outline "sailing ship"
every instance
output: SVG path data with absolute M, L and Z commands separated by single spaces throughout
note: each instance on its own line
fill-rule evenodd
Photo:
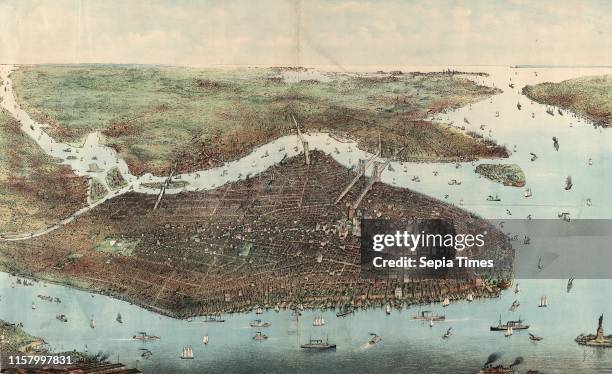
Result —
M 448 328 L 444 335 L 441 337 L 444 339 L 446 339 L 450 337 L 451 336 L 451 332 L 452 328 L 453 327 Z
M 520 315 L 518 320 L 514 320 L 508 321 L 504 324 L 502 324 L 501 318 L 501 314 L 498 323 L 498 325 L 494 326 L 490 326 L 490 331 L 505 331 L 510 327 L 517 330 L 528 329 L 529 325 L 522 323 L 524 322 L 520 317 Z
M 470 291 L 470 294 L 469 292 L 466 299 L 468 302 L 472 302 L 473 300 L 473 295 Z
M 448 297 L 447 297 L 443 300 L 442 305 L 444 307 L 446 307 L 450 305 L 450 301 Z
M 430 328 L 434 326 L 434 324 L 433 319 L 430 319 L 429 322 L 429 326 Z
M 546 111 L 549 115 L 554 116 L 554 112 L 552 107 L 551 109 L 550 107 L 546 109 Z
M 542 262 L 542 258 L 540 255 L 538 262 L 538 268 L 540 271 L 543 267 Z
M 321 316 L 316 316 L 313 322 L 313 326 L 321 326 L 325 325 L 325 321 L 323 317 Z
M 509 309 L 510 311 L 514 311 L 520 306 L 520 302 L 518 300 L 514 300 L 512 304 Z
M 559 115 L 563 116 L 563 111 L 562 113 L 561 109 L 558 109 L 558 111 Z
M 118 312 L 116 319 L 117 322 L 119 323 L 123 323 L 121 314 L 119 313 Z
M 512 83 L 510 83 L 509 86 L 510 88 L 514 88 L 514 84 Z
M 569 293 L 573 287 L 573 283 L 574 279 L 573 277 L 569 279 L 567 285 L 567 292 Z
M 420 313 L 420 315 L 414 316 L 413 315 L 413 319 L 418 320 L 426 320 L 441 321 L 445 320 L 445 316 L 443 315 L 439 315 L 435 314 L 431 311 L 427 310 L 425 310 Z
M 495 196 L 489 195 L 488 196 L 486 200 L 489 201 L 501 201 L 501 200 L 497 194 Z
M 202 339 L 203 342 L 206 346 L 209 342 L 209 337 L 208 335 L 204 335 Z
M 267 322 L 264 322 L 258 318 L 250 323 L 250 327 L 263 328 L 271 326 L 271 323 Z
M 573 185 L 571 176 L 568 176 L 566 179 L 566 181 L 565 190 L 569 190 L 571 189 Z
M 368 342 L 369 345 L 373 345 L 377 344 L 381 341 L 381 337 L 378 335 L 374 333 L 370 333 L 371 337 Z
M 336 313 L 336 316 L 339 317 L 345 317 L 353 313 L 353 312 L 352 308 L 347 307 L 343 307 L 340 311 Z
M 538 156 L 535 153 L 531 152 L 530 151 L 530 155 L 533 157 L 531 157 L 531 161 L 533 161 L 537 160 Z
M 538 306 L 539 307 L 546 307 L 548 306 L 547 295 L 546 297 L 545 295 L 540 298 L 540 302 Z
M 261 307 L 257 307 L 256 310 L 256 314 L 263 314 L 263 309 Z
M 524 193 L 524 197 L 527 198 L 531 197 L 532 196 L 532 192 L 530 188 L 527 188 Z
M 194 359 L 192 347 L 190 346 L 187 346 L 183 347 L 182 353 L 180 357 L 182 359 Z
M 301 349 L 316 350 L 323 350 L 336 349 L 336 344 L 330 344 L 327 337 L 325 341 L 321 339 L 314 339 L 310 338 L 308 343 L 300 345 Z
M 149 335 L 145 332 L 138 332 L 137 334 L 132 337 L 132 339 L 137 340 L 146 341 L 155 340 L 159 340 L 160 338 L 159 336 L 151 335 Z
M 518 110 L 521 110 L 522 105 L 520 103 L 516 103 L 518 104 L 516 105 Z
M 590 207 L 591 205 L 592 207 L 592 202 L 590 198 L 587 198 L 586 201 L 586 205 Z
M 386 304 L 385 311 L 387 315 L 390 315 L 391 313 L 391 308 L 390 304 Z
M 260 341 L 262 341 L 268 339 L 268 336 L 264 334 L 263 333 L 258 331 L 254 337 L 253 336 L 253 340 Z

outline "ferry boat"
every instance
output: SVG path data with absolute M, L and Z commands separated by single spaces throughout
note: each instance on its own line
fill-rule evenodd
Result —
M 325 325 L 325 321 L 323 317 L 322 316 L 318 316 L 317 318 L 316 316 L 313 322 L 313 326 L 323 326 Z
M 138 332 L 137 334 L 132 337 L 132 339 L 137 340 L 146 341 L 155 340 L 159 340 L 160 338 L 159 336 L 149 335 L 145 332 Z
M 185 346 L 187 347 L 183 347 L 182 353 L 180 357 L 182 359 L 194 359 L 192 347 L 190 346 Z
M 510 327 L 517 330 L 528 329 L 529 325 L 522 323 L 524 322 L 519 315 L 519 319 L 514 321 L 508 321 L 504 324 L 502 324 L 501 319 L 501 315 L 497 326 L 490 326 L 490 331 L 505 331 Z
M 219 323 L 225 322 L 225 320 L 220 318 L 214 315 L 210 315 L 212 316 L 206 316 L 204 322 Z
M 314 339 L 310 338 L 308 343 L 300 345 L 301 349 L 316 350 L 323 350 L 336 349 L 336 344 L 329 344 L 327 337 L 325 341 L 321 339 Z
M 255 336 L 254 335 L 253 340 L 260 341 L 262 341 L 268 339 L 268 336 L 264 334 L 261 332 L 257 332 Z
M 256 320 L 255 320 L 250 323 L 250 327 L 263 328 L 271 326 L 271 323 L 267 322 L 263 322 L 262 320 L 258 319 Z
M 418 320 L 424 320 L 441 321 L 445 320 L 445 316 L 443 315 L 439 315 L 435 314 L 431 311 L 427 310 L 425 310 L 420 313 L 420 315 L 414 316 L 413 315 L 413 319 Z
M 547 295 L 546 297 L 545 295 L 540 298 L 540 302 L 538 306 L 539 307 L 546 307 L 548 306 Z

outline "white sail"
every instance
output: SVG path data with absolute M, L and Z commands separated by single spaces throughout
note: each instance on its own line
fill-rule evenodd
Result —
M 209 336 L 207 335 L 206 334 L 203 338 L 203 342 L 204 344 L 208 344 L 209 340 Z
M 430 319 L 429 322 L 429 326 L 432 327 L 433 327 L 434 324 L 433 319 Z
M 467 295 L 467 301 L 471 301 L 469 302 L 473 301 L 473 295 L 474 294 L 470 293 Z

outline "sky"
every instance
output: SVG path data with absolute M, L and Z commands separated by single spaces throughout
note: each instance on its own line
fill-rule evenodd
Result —
M 612 65 L 612 1 L 534 0 L 493 0 L 373 1 L 277 0 L 217 1 L 169 0 L 165 1 L 111 0 L 100 1 L 88 0 L 0 0 L 0 63 L 34 64 L 39 63 L 127 63 L 190 66 L 235 65 L 323 65 L 339 67 L 362 66 L 451 65 Z

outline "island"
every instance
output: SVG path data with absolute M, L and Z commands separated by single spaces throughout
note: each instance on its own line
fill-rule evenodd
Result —
M 604 336 L 603 321 L 603 313 L 598 320 L 598 326 L 595 335 L 591 334 L 586 335 L 581 333 L 575 340 L 578 344 L 583 345 L 599 347 L 612 347 L 612 335 Z
M 576 114 L 588 119 L 598 126 L 607 127 L 612 123 L 612 102 L 610 99 L 610 92 L 612 92 L 612 75 L 599 75 L 566 80 L 558 83 L 553 83 L 549 82 L 525 86 L 521 91 L 531 99 L 540 103 L 554 106 L 574 112 Z M 554 110 L 549 110 L 548 114 L 555 115 Z M 563 112 L 558 112 L 560 116 Z
M 480 164 L 475 168 L 475 172 L 491 180 L 502 184 L 506 186 L 521 187 L 525 186 L 526 180 L 524 173 L 518 164 Z

